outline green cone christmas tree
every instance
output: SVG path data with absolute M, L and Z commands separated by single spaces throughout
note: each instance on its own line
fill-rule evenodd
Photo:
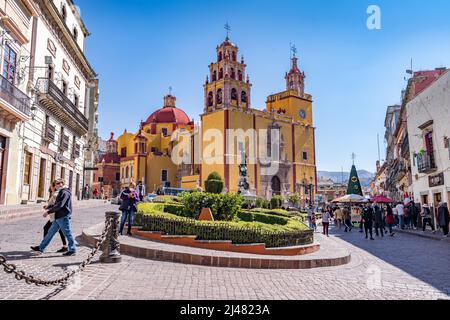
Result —
M 363 196 L 363 193 L 360 181 L 358 175 L 355 165 L 353 165 L 352 168 L 349 181 L 347 193 L 348 195 L 353 194 Z

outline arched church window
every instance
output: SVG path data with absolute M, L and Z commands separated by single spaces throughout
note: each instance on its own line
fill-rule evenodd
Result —
M 236 52 L 233 51 L 232 54 L 232 60 L 235 61 L 237 60 Z
M 218 105 L 222 104 L 223 100 L 223 96 L 222 89 L 220 89 L 217 91 L 216 100 Z
M 231 68 L 231 78 L 233 79 L 237 78 L 236 77 L 235 69 L 233 68 Z
M 223 60 L 223 54 L 221 50 L 218 55 L 218 60 L 219 62 Z
M 241 70 L 238 70 L 238 79 L 239 81 L 243 81 L 243 75 Z
M 248 102 L 247 93 L 244 91 L 242 91 L 241 96 L 241 102 L 246 103 Z
M 219 79 L 222 79 L 223 77 L 223 69 L 222 67 L 219 71 Z
M 238 100 L 238 97 L 237 90 L 233 88 L 231 91 L 231 100 L 236 101 Z
M 214 71 L 213 74 L 212 79 L 213 83 L 215 81 L 217 81 L 217 71 Z
M 125 177 L 128 178 L 129 176 L 129 168 L 127 165 L 126 169 L 126 173 Z
M 214 102 L 213 99 L 213 92 L 209 92 L 208 97 L 208 107 L 212 107 Z

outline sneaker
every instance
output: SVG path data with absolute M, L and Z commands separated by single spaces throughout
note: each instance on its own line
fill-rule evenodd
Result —
M 32 251 L 37 252 L 42 254 L 43 253 L 40 249 L 39 246 L 32 246 L 31 249 Z
M 69 251 L 65 253 L 62 255 L 65 257 L 75 256 L 76 254 L 76 252 L 74 251 Z
M 370 240 L 376 240 L 374 238 L 370 238 Z
M 68 247 L 65 247 L 61 248 L 61 249 L 56 252 L 58 253 L 63 253 L 68 252 Z

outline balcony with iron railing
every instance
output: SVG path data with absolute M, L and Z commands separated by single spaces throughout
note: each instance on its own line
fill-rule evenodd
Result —
M 402 157 L 406 159 L 410 159 L 409 154 L 409 149 L 410 151 L 409 144 L 409 139 L 407 135 L 406 135 L 401 145 L 401 153 Z
M 2 76 L 0 76 L 0 116 L 1 116 L 14 122 L 25 121 L 30 119 L 31 115 L 31 100 L 28 96 L 15 86 L 12 83 Z
M 78 108 L 53 82 L 53 81 L 47 78 L 38 78 L 36 87 L 40 103 L 43 106 L 62 121 L 69 127 L 80 135 L 84 135 L 88 133 L 89 124 L 88 120 Z
M 425 174 L 433 172 L 437 170 L 436 163 L 435 165 L 434 155 L 428 154 L 418 154 L 417 157 L 417 164 L 419 173 L 425 173 Z

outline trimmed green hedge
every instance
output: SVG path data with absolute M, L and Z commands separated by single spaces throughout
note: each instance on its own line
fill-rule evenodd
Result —
M 249 227 L 239 223 L 229 222 L 216 222 L 198 221 L 191 219 L 178 217 L 170 214 L 158 213 L 154 214 L 136 214 L 136 225 L 140 226 L 146 231 L 159 231 L 171 235 L 196 235 L 199 240 L 230 240 L 235 244 L 242 244 L 265 243 L 268 248 L 285 247 L 312 244 L 314 240 L 313 231 L 305 227 L 303 230 L 281 231 L 271 231 L 256 227 Z
M 161 204 L 147 203 L 138 205 L 138 213 L 136 216 L 136 225 L 141 226 L 147 231 L 160 231 L 172 235 L 196 235 L 202 240 L 230 240 L 237 244 L 264 243 L 269 247 L 279 247 L 301 245 L 309 244 L 313 242 L 313 233 L 307 226 L 296 219 L 245 210 L 239 211 L 232 221 L 228 222 L 220 221 L 209 222 L 205 221 L 198 221 L 185 216 L 185 211 L 183 206 L 178 204 Z

